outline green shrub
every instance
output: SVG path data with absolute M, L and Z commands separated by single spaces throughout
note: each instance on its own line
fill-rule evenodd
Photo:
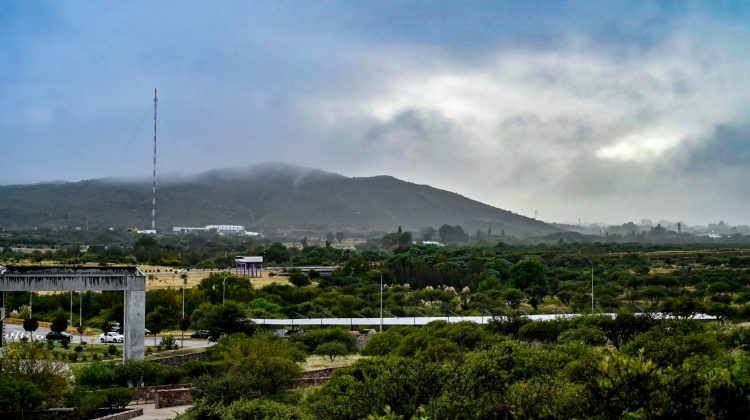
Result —
M 161 340 L 159 347 L 163 347 L 168 350 L 175 349 L 179 348 L 178 347 L 176 340 L 173 336 L 163 336 Z
M 132 399 L 135 389 L 131 388 L 117 387 L 109 388 L 99 391 L 104 395 L 106 406 L 112 409 L 120 410 L 126 407 Z
M 376 334 L 369 338 L 365 346 L 362 351 L 362 355 L 377 356 L 381 356 L 391 354 L 400 344 L 403 337 L 400 333 L 394 332 L 394 329 L 390 329 L 381 334 Z
M 567 327 L 567 321 L 559 320 L 554 320 L 550 321 L 545 321 L 533 322 L 523 325 L 518 331 L 518 338 L 524 340 L 531 341 L 552 342 L 556 341 L 558 337 Z
M 66 396 L 66 405 L 75 409 L 76 416 L 79 418 L 90 418 L 95 417 L 99 409 L 104 408 L 115 410 L 121 410 L 130 403 L 135 390 L 131 388 L 124 388 L 120 387 L 92 390 L 88 390 L 82 387 L 76 387 L 73 391 Z
M 95 389 L 108 387 L 113 385 L 116 383 L 115 376 L 115 368 L 112 364 L 95 361 L 91 363 L 86 364 L 73 368 L 77 386 L 91 389 Z
M 249 398 L 255 398 L 277 392 L 284 386 L 297 378 L 301 372 L 299 366 L 291 360 L 277 357 L 270 357 L 260 359 L 252 365 L 248 364 L 238 368 L 229 370 L 226 374 L 219 377 L 205 375 L 193 380 L 194 385 L 193 394 L 194 399 L 204 398 L 210 403 L 218 403 L 227 404 L 242 397 Z
M 596 327 L 586 326 L 581 326 L 577 328 L 568 330 L 561 333 L 558 339 L 561 343 L 572 342 L 578 342 L 593 346 L 601 346 L 607 344 L 607 339 L 602 330 Z
M 194 360 L 184 364 L 181 368 L 187 378 L 195 378 L 203 375 L 218 376 L 224 373 L 228 370 L 230 365 L 224 361 L 216 361 Z
M 327 343 L 320 344 L 315 350 L 315 354 L 322 355 L 329 357 L 331 361 L 334 361 L 337 356 L 345 356 L 348 352 L 347 347 L 343 343 L 337 342 L 331 342 Z
M 300 407 L 262 399 L 249 400 L 247 399 L 240 399 L 225 407 L 225 411 L 222 416 L 222 420 L 229 420 L 272 419 L 299 420 L 312 420 L 311 416 Z
M 36 408 L 46 399 L 47 395 L 38 387 L 30 382 L 9 377 L 0 376 L 0 412 L 20 412 L 23 419 L 24 412 Z
M 74 408 L 75 413 L 77 418 L 92 418 L 96 416 L 98 409 L 106 406 L 106 398 L 104 394 L 96 391 L 89 391 L 81 387 L 77 387 L 65 397 L 65 402 L 66 406 Z
M 114 344 L 110 344 L 108 347 L 108 353 L 113 356 L 118 354 L 118 350 L 116 346 Z
M 308 348 L 313 350 L 323 343 L 334 342 L 339 342 L 345 345 L 349 351 L 354 351 L 356 347 L 356 339 L 349 330 L 338 328 L 324 328 L 309 331 L 301 335 L 295 336 L 292 340 L 304 343 Z

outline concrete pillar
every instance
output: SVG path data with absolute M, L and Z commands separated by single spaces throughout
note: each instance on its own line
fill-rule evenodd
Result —
M 146 291 L 132 291 L 126 290 L 124 293 L 124 324 L 123 328 L 124 338 L 124 347 L 123 356 L 124 360 L 144 360 L 145 303 Z
M 5 291 L 0 291 L 0 358 L 3 355 L 4 337 L 5 332 L 4 328 L 5 308 Z

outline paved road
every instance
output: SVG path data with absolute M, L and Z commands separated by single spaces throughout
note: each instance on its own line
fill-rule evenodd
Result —
M 24 331 L 22 325 L 12 324 L 5 324 L 5 338 L 9 341 L 14 341 L 18 340 L 22 337 L 28 337 L 28 332 Z M 204 348 L 215 344 L 203 339 L 190 339 L 187 334 L 184 343 L 184 347 L 195 348 Z M 49 328 L 41 327 L 33 333 L 34 340 L 45 340 L 46 334 L 50 332 Z M 147 336 L 145 339 L 145 346 L 151 346 L 158 345 L 162 337 L 157 335 L 155 343 L 153 336 Z M 95 338 L 97 345 L 99 342 L 99 338 L 97 334 L 96 336 L 84 336 L 82 340 L 89 344 L 91 338 Z M 72 343 L 77 343 L 81 341 L 78 334 L 73 335 Z M 179 345 L 181 343 L 180 336 L 176 336 L 177 342 Z
M 135 419 L 148 420 L 161 420 L 174 419 L 177 415 L 182 414 L 189 409 L 191 405 L 168 407 L 167 408 L 155 409 L 155 404 L 151 403 L 152 404 L 134 405 L 128 406 L 128 408 L 143 408 L 144 412 L 143 416 L 135 417 Z

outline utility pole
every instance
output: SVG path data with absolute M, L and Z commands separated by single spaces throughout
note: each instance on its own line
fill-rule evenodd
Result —
M 380 274 L 380 331 L 382 334 L 383 328 L 383 276 L 382 272 L 378 270 L 373 270 L 376 272 Z
M 594 312 L 594 265 L 592 260 L 588 260 L 591 264 L 591 309 L 592 315 Z
M 152 195 L 152 201 L 151 224 L 151 229 L 155 230 L 156 201 L 156 176 L 157 154 L 157 105 L 158 101 L 157 94 L 157 90 L 155 87 L 154 94 L 154 125 L 153 148 L 153 172 Z

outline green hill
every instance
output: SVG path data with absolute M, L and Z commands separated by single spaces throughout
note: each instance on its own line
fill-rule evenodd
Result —
M 268 163 L 249 167 L 215 170 L 188 177 L 175 177 L 158 180 L 157 227 L 161 231 L 176 226 L 203 226 L 207 224 L 241 224 L 248 229 L 282 234 L 302 231 L 319 232 L 342 230 L 357 232 L 393 230 L 398 225 L 413 230 L 428 226 L 437 228 L 444 224 L 460 225 L 469 233 L 490 228 L 497 234 L 504 230 L 506 234 L 517 236 L 541 235 L 557 232 L 559 228 L 469 199 L 458 194 L 385 176 L 352 178 L 319 170 L 274 163 Z M 7 186 L 0 187 L 0 227 L 14 229 L 35 227 L 66 228 L 85 225 L 88 219 L 89 227 L 146 227 L 150 225 L 150 179 L 99 179 L 76 182 Z

